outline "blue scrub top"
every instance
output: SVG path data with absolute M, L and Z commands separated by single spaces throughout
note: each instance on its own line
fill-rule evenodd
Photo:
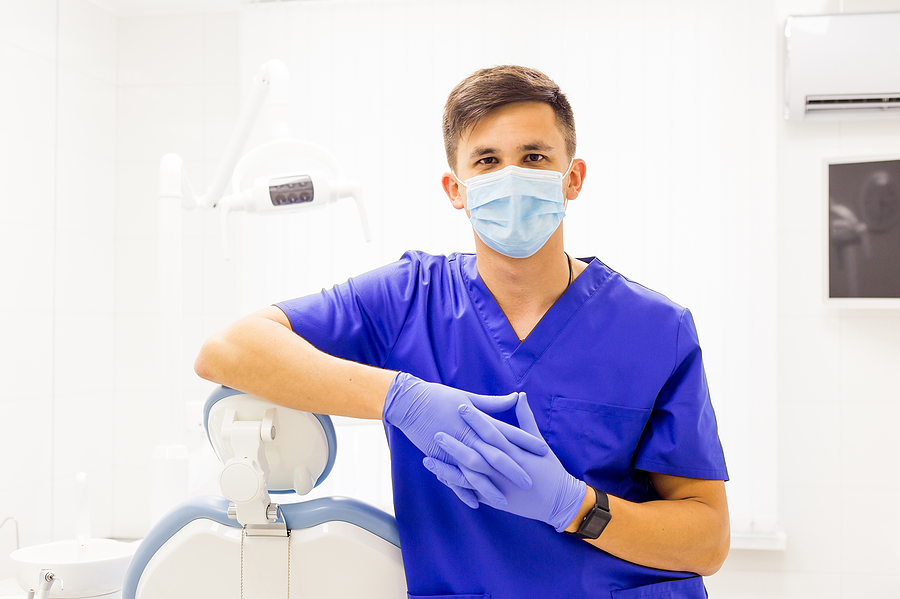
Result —
M 646 473 L 655 472 L 694 478 L 728 480 L 691 313 L 659 294 L 628 280 L 594 258 L 522 343 L 479 276 L 474 255 L 457 253 L 448 257 L 408 252 L 398 262 L 358 277 L 319 294 L 280 303 L 295 332 L 328 354 L 379 367 L 407 372 L 426 380 L 485 395 L 525 391 L 541 432 L 568 472 L 607 493 L 636 502 L 658 499 Z M 651 596 L 706 597 L 701 578 L 693 574 L 655 570 L 620 560 L 570 535 L 557 533 L 548 525 L 482 506 L 472 511 L 422 466 L 423 455 L 396 427 L 386 425 L 392 460 L 394 500 L 410 597 L 491 597 L 495 599 L 607 597 L 626 599 Z M 513 410 L 496 416 L 515 424 Z

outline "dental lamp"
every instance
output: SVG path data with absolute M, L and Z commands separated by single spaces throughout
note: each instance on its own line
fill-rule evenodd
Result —
M 361 188 L 358 183 L 341 179 L 339 164 L 332 154 L 318 144 L 288 137 L 288 73 L 283 61 L 273 60 L 263 64 L 254 79 L 248 102 L 244 106 L 227 146 L 222 160 L 205 194 L 196 195 L 183 169 L 183 161 L 178 154 L 166 154 L 160 162 L 160 200 L 179 200 L 183 209 L 220 209 L 227 259 L 227 230 L 228 216 L 231 212 L 240 211 L 264 214 L 282 214 L 324 205 L 345 198 L 353 198 L 356 202 L 366 242 L 372 241 Z M 287 172 L 256 178 L 251 186 L 243 188 L 243 180 L 248 172 L 272 159 L 292 156 L 313 159 L 326 166 L 331 173 L 320 171 Z M 262 144 L 239 157 L 267 98 L 273 121 L 273 140 Z M 232 185 L 232 194 L 224 195 L 230 176 Z
M 332 154 L 318 144 L 288 136 L 289 92 L 288 70 L 282 61 L 273 60 L 263 64 L 254 78 L 249 95 L 231 135 L 220 163 L 206 192 L 199 195 L 195 193 L 185 172 L 183 159 L 177 154 L 166 154 L 161 159 L 159 173 L 159 213 L 160 389 L 162 400 L 158 416 L 159 443 L 153 449 L 153 481 L 151 505 L 154 518 L 158 518 L 188 495 L 188 453 L 181 439 L 181 423 L 185 417 L 180 381 L 183 306 L 182 289 L 182 210 L 220 210 L 225 260 L 229 258 L 228 214 L 238 211 L 270 215 L 284 214 L 325 205 L 343 198 L 353 198 L 356 202 L 366 242 L 371 239 L 361 186 L 355 182 L 342 179 L 338 162 Z M 283 172 L 256 177 L 249 186 L 244 183 L 252 175 L 263 171 L 273 160 L 296 158 L 322 166 L 319 170 Z M 242 156 L 247 141 L 266 102 L 272 119 L 272 139 L 255 147 Z M 231 181 L 230 193 L 225 193 Z

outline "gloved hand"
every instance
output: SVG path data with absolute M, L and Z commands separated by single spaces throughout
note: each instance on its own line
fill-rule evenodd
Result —
M 456 463 L 435 441 L 436 433 L 441 432 L 464 447 L 478 440 L 479 436 L 462 417 L 458 409 L 463 406 L 479 408 L 485 412 L 494 413 L 510 409 L 519 399 L 519 394 L 513 393 L 506 396 L 490 396 L 474 394 L 436 383 L 428 383 L 407 373 L 399 373 L 392 382 L 387 393 L 383 410 L 384 421 L 397 427 L 426 455 L 450 464 Z M 479 474 L 503 479 L 520 488 L 529 488 L 532 483 L 531 478 L 508 454 L 515 448 L 525 455 L 543 455 L 550 451 L 544 440 L 513 426 L 491 418 L 490 421 L 478 422 L 486 434 L 498 442 L 481 450 L 477 463 L 472 462 L 472 469 Z M 482 488 L 498 505 L 504 501 L 502 494 L 483 483 Z
M 586 490 L 586 483 L 575 478 L 566 471 L 552 451 L 541 456 L 527 452 L 515 446 L 507 450 L 511 458 L 525 470 L 534 484 L 529 488 L 522 488 L 501 477 L 480 473 L 481 463 L 487 458 L 484 454 L 497 440 L 496 420 L 479 411 L 476 407 L 460 406 L 459 411 L 462 417 L 482 438 L 466 445 L 442 432 L 435 435 L 435 441 L 458 463 L 454 465 L 432 458 L 424 458 L 423 464 L 456 493 L 462 501 L 471 507 L 477 507 L 478 502 L 521 516 L 545 522 L 560 533 L 571 523 L 583 502 Z M 525 432 L 543 440 L 527 401 L 518 401 L 516 408 L 516 414 L 520 425 Z M 506 501 L 495 501 L 498 489 Z

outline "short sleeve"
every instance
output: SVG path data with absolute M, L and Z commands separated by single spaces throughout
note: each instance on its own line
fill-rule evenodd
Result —
M 274 304 L 285 313 L 294 332 L 322 351 L 338 357 L 379 367 L 383 366 L 399 336 L 415 296 L 418 264 L 413 253 L 407 253 L 397 262 L 353 278 L 344 283 L 319 293 Z
M 689 310 L 684 310 L 681 316 L 676 341 L 675 363 L 672 373 L 658 395 L 636 452 L 635 468 L 646 471 L 700 479 L 729 480 L 722 447 L 718 434 L 716 419 L 710 397 L 695 326 Z

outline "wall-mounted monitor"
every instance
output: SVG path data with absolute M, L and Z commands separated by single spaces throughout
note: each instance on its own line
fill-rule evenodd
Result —
M 875 307 L 889 307 L 900 308 L 900 156 L 830 159 L 825 161 L 825 187 L 828 213 L 827 224 L 826 297 L 829 304 L 852 308 Z

